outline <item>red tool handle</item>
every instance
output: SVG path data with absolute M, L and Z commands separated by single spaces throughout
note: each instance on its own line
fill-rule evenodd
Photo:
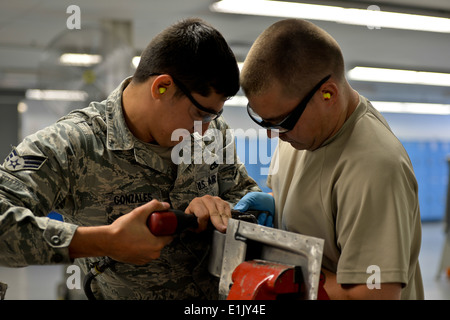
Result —
M 197 217 L 192 214 L 187 214 L 180 210 L 170 209 L 166 211 L 160 211 L 154 212 L 148 217 L 147 221 L 147 225 L 153 235 L 157 236 L 161 236 L 178 234 L 185 230 L 189 228 L 197 228 L 198 226 Z

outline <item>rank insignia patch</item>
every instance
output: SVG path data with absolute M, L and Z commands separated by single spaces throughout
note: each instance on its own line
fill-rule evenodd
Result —
M 40 169 L 43 164 L 48 158 L 42 156 L 28 155 L 19 155 L 16 149 L 14 148 L 5 160 L 3 165 L 6 169 L 10 171 L 31 170 L 36 170 Z

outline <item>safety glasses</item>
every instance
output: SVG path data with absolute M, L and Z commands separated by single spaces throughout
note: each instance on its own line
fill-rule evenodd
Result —
M 175 78 L 171 75 L 172 78 L 175 84 L 182 92 L 192 103 L 195 107 L 203 112 L 208 113 L 202 117 L 202 123 L 207 123 L 212 121 L 216 119 L 223 113 L 223 109 L 222 109 L 218 112 L 215 111 L 202 106 L 191 94 L 190 92 L 184 84 L 180 81 Z M 156 75 L 162 75 L 162 73 L 152 73 L 151 76 Z
M 251 119 L 256 123 L 262 127 L 269 130 L 278 130 L 279 133 L 285 133 L 292 130 L 295 126 L 305 109 L 308 103 L 314 95 L 320 88 L 331 76 L 330 74 L 324 78 L 316 85 L 312 89 L 300 102 L 290 114 L 280 122 L 275 124 L 271 122 L 265 120 L 255 112 L 252 108 L 248 102 L 247 107 L 247 111 Z

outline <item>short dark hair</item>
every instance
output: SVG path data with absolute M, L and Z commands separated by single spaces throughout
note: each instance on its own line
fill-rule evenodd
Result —
M 328 74 L 332 74 L 334 78 L 342 81 L 345 77 L 343 56 L 340 48 L 335 39 L 324 30 L 310 22 L 299 19 L 285 19 L 275 23 L 262 32 L 255 41 L 246 58 L 241 74 L 241 86 L 246 95 L 259 94 L 268 88 L 274 80 L 281 82 L 287 96 L 295 96 L 304 93 Z
M 235 57 L 231 49 L 219 31 L 200 19 L 192 18 L 177 23 L 164 30 L 154 38 L 142 53 L 140 61 L 132 80 L 138 83 L 144 83 L 153 73 L 168 74 L 186 86 L 189 91 L 208 96 L 213 90 L 217 93 L 229 97 L 234 96 L 239 89 L 239 71 Z

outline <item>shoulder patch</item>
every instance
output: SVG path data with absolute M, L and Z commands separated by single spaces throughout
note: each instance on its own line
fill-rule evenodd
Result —
M 14 148 L 5 160 L 3 165 L 7 170 L 12 171 L 31 170 L 35 170 L 35 171 L 39 170 L 44 163 L 47 159 L 46 157 L 33 155 L 19 155 L 16 149 Z

